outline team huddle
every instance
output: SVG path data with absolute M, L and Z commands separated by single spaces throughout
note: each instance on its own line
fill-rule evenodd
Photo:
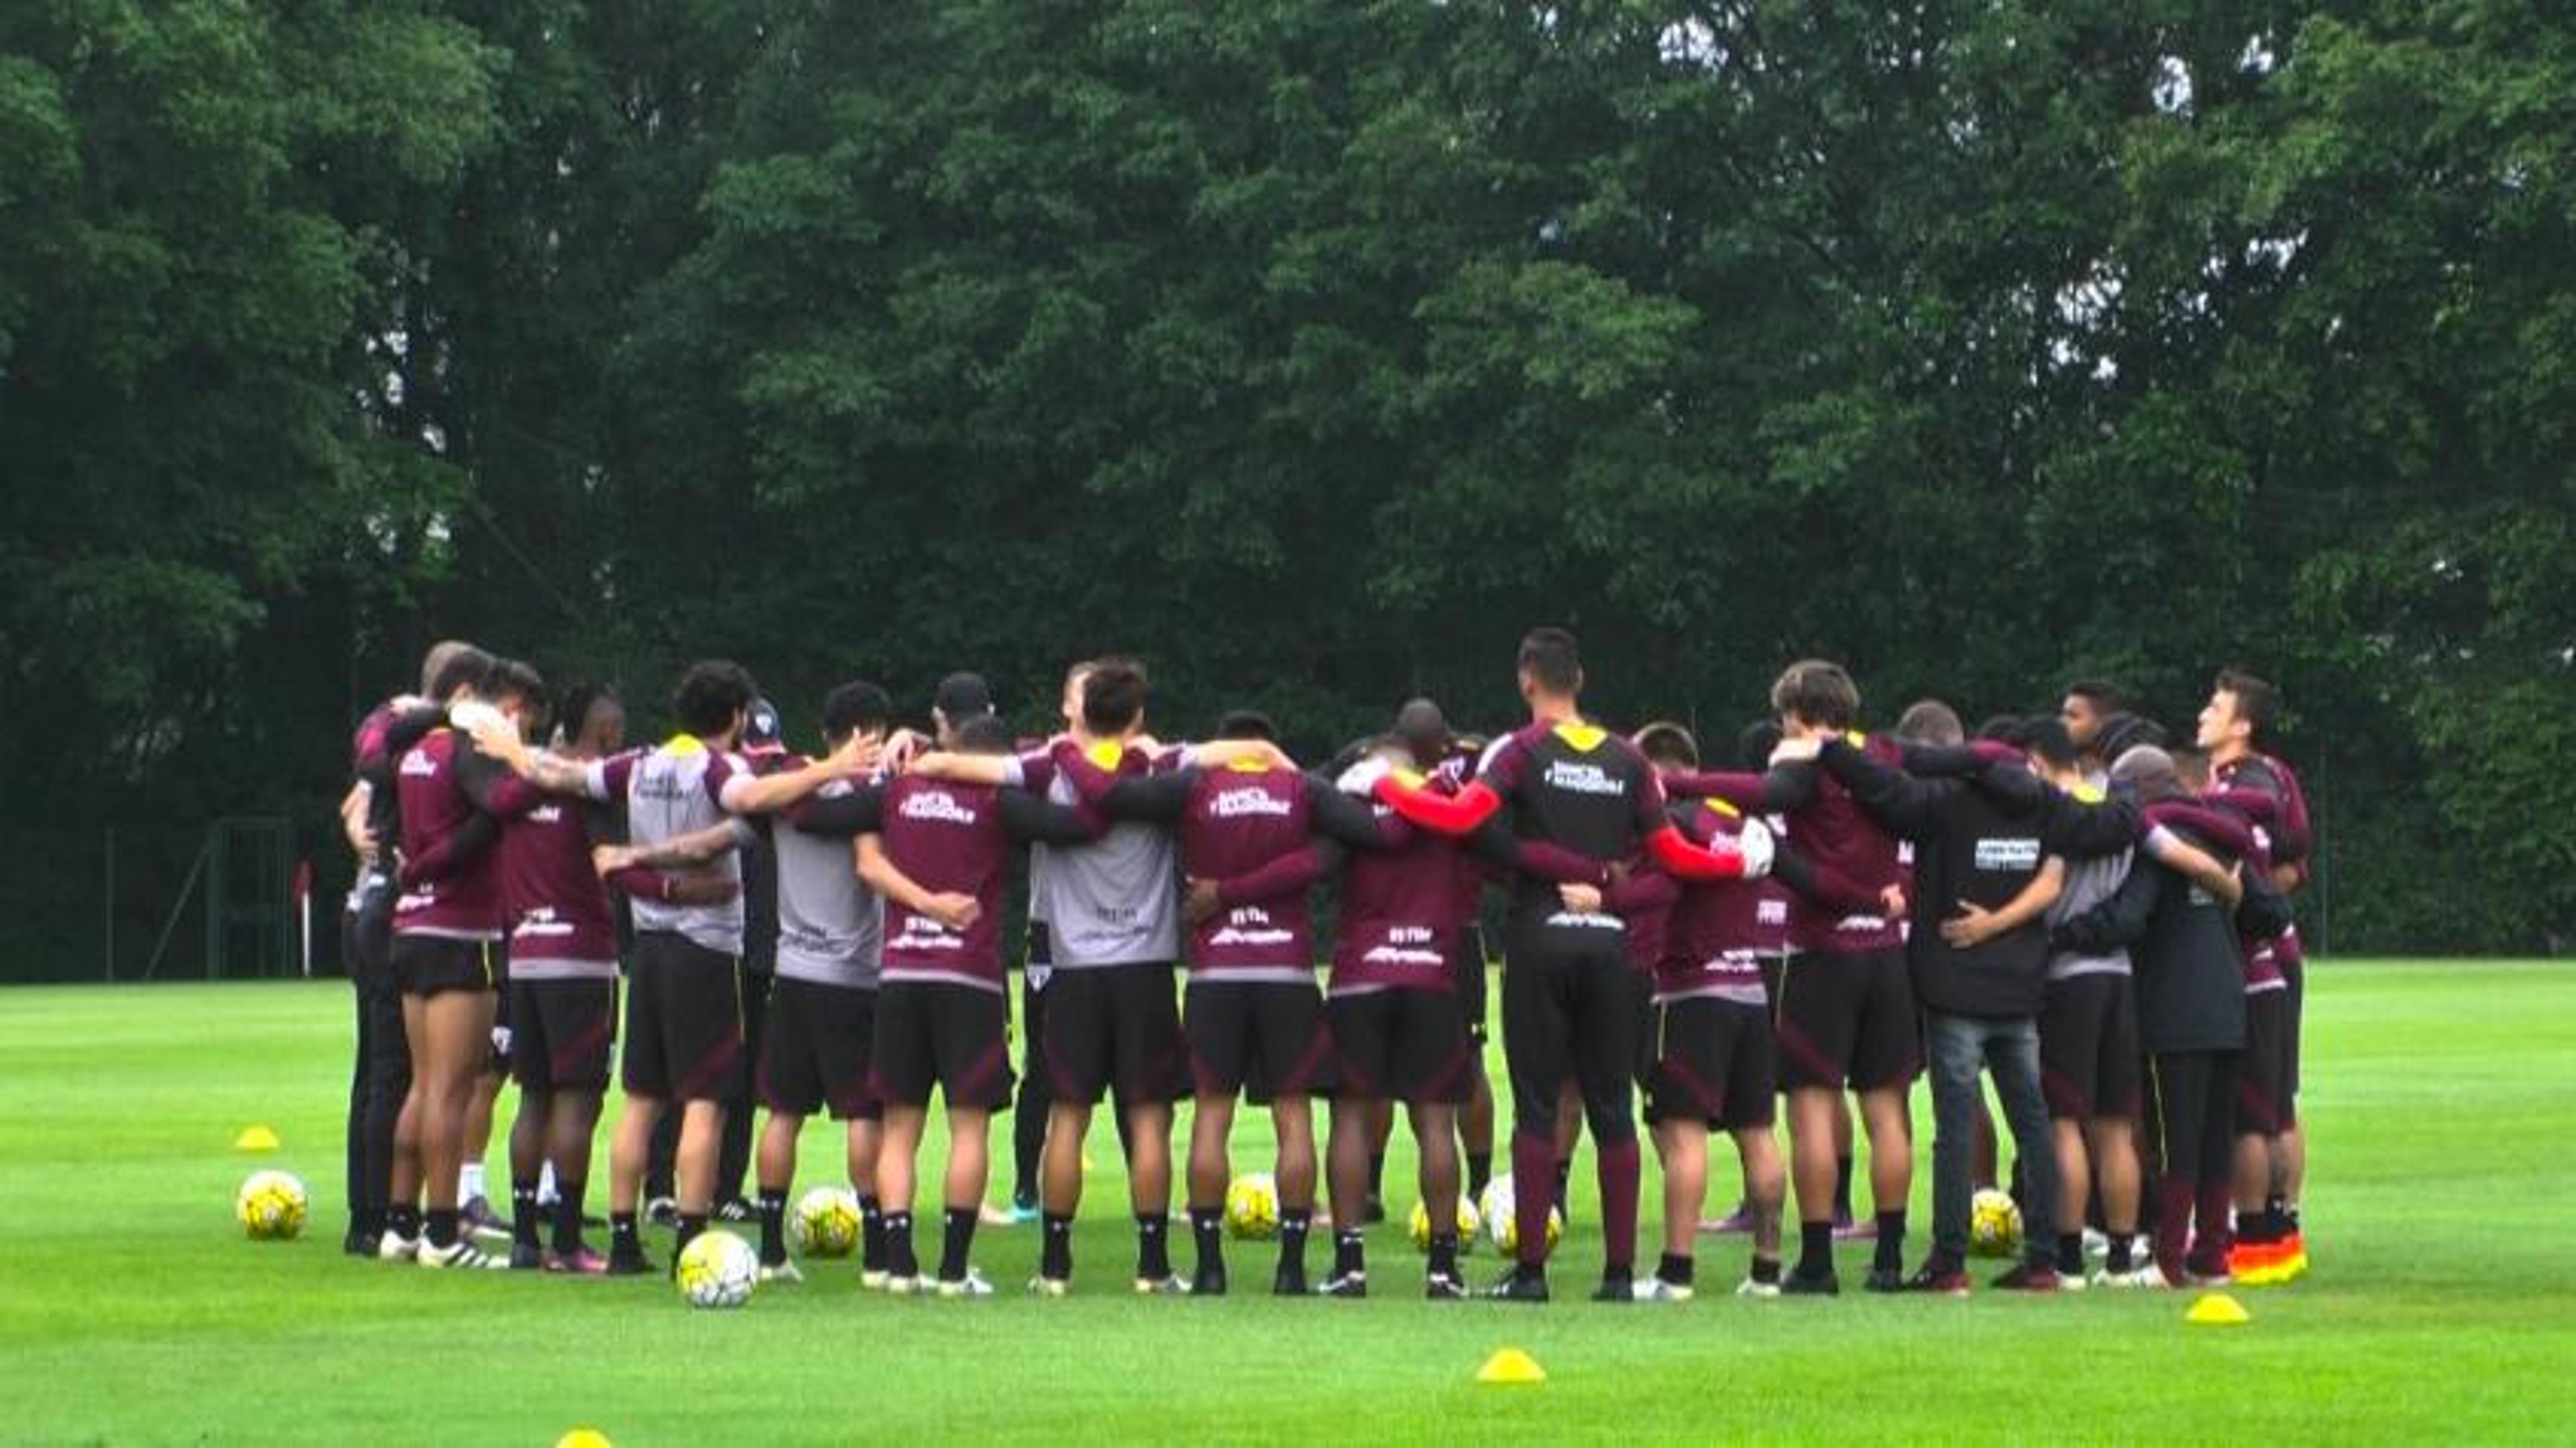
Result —
M 1619 735 L 1583 716 L 1576 640 L 1537 628 L 1515 660 L 1528 722 L 1491 740 L 1458 735 L 1428 699 L 1311 770 L 1284 753 L 1267 718 L 1239 710 L 1193 743 L 1148 734 L 1146 671 L 1123 657 L 1075 665 L 1053 738 L 1016 742 L 975 674 L 940 682 L 925 733 L 901 727 L 885 689 L 854 680 L 821 700 L 819 752 L 794 753 L 743 668 L 702 661 L 679 679 L 666 743 L 631 750 L 615 694 L 583 686 L 555 704 L 535 670 L 456 642 L 432 650 L 419 686 L 362 721 L 344 819 L 361 864 L 345 922 L 360 1022 L 349 1131 L 350 1253 L 430 1267 L 647 1274 L 643 1226 L 667 1212 L 680 1253 L 716 1218 L 759 1220 L 761 1279 L 797 1280 L 786 1221 L 803 1125 L 819 1112 L 844 1125 L 865 1286 L 893 1293 L 989 1296 L 971 1258 L 979 1224 L 1034 1220 L 1043 1232 L 1034 1295 L 1068 1292 L 1091 1114 L 1110 1102 L 1130 1180 L 1138 1294 L 1224 1294 L 1230 1129 L 1241 1104 L 1269 1111 L 1276 1136 L 1277 1294 L 1364 1297 L 1386 1145 L 1400 1104 L 1418 1148 L 1428 1296 L 1466 1298 L 1460 1210 L 1493 1180 L 1496 1101 L 1484 1069 L 1489 936 L 1497 934 L 1510 1120 L 1509 1270 L 1483 1295 L 1542 1303 L 1578 1137 L 1594 1138 L 1604 1301 L 1687 1301 L 1703 1231 L 1750 1235 L 1743 1296 L 1836 1294 L 1835 1240 L 1874 1237 L 1869 1291 L 1967 1294 L 1972 1201 L 1998 1177 L 1987 1075 L 2011 1138 L 2023 1257 L 1991 1285 L 2021 1292 L 2289 1281 L 2307 1268 L 2296 1210 L 2306 1162 L 2295 1112 L 2303 964 L 2287 898 L 2304 883 L 2313 837 L 2297 776 L 2265 750 L 2280 698 L 2250 674 L 2220 673 L 2188 748 L 2097 684 L 2077 684 L 2057 712 L 1966 729 L 1947 705 L 1916 703 L 1889 733 L 1859 733 L 1859 691 L 1839 665 L 1796 662 L 1724 762 L 1671 722 Z M 502 1073 L 517 1083 L 507 1256 L 484 1250 L 480 1161 Z M 1906 1271 L 1915 1078 L 1929 1075 L 1933 1129 L 1930 1249 Z M 937 1260 L 916 1256 L 913 1222 L 934 1096 L 946 1121 Z M 622 1104 L 610 1135 L 606 1253 L 591 1246 L 587 1175 L 614 1065 Z M 1653 1269 L 1639 1273 L 1640 1119 L 1662 1164 L 1664 1237 Z M 1176 1102 L 1193 1103 L 1180 1175 L 1196 1263 L 1180 1276 L 1169 1244 Z M 1703 1223 L 1712 1136 L 1734 1144 L 1744 1194 L 1723 1222 Z M 1015 1071 L 1005 913 L 1023 858 L 1028 902 Z M 987 1207 L 992 1115 L 1014 1113 L 1012 1208 Z M 1306 1258 L 1320 1188 L 1329 1207 L 1331 1266 L 1310 1283 Z M 1867 1138 L 1871 1216 L 1851 1210 L 1855 1134 Z

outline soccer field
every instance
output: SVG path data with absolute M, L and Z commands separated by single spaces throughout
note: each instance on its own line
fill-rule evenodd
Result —
M 343 983 L 0 991 L 0 1191 L 10 1235 L 0 1305 L 1 1440 L 37 1442 L 425 1441 L 544 1444 L 583 1424 L 622 1444 L 860 1439 L 1373 1441 L 1527 1439 L 2563 1440 L 2576 1392 L 2576 1252 L 2566 1211 L 2576 1189 L 2576 968 L 2543 964 L 2326 962 L 2311 974 L 2309 1112 L 2316 1169 L 2305 1211 L 2315 1270 L 2293 1287 L 2244 1291 L 2250 1326 L 2187 1329 L 2185 1294 L 1747 1301 L 1725 1294 L 1743 1269 L 1743 1238 L 1701 1238 L 1702 1299 L 1676 1308 L 1610 1308 L 1579 1300 L 1599 1262 L 1586 1163 L 1553 1306 L 1426 1302 L 1400 1217 L 1413 1198 L 1404 1132 L 1387 1174 L 1396 1221 L 1372 1234 L 1372 1300 L 1280 1302 L 1243 1288 L 1266 1283 L 1266 1245 L 1235 1245 L 1237 1295 L 1221 1301 L 1135 1300 L 1125 1290 L 1132 1242 L 1113 1135 L 1097 1126 L 1073 1298 L 1041 1302 L 1018 1295 L 1036 1260 L 1035 1229 L 985 1230 L 975 1255 L 1003 1295 L 980 1303 L 888 1299 L 859 1292 L 853 1264 L 830 1264 L 730 1315 L 688 1311 L 665 1282 L 439 1275 L 339 1255 L 348 996 Z M 247 1243 L 230 1217 L 233 1186 L 259 1164 L 295 1170 L 313 1188 L 314 1220 L 293 1244 Z M 1478 1387 L 1477 1364 L 1504 1345 L 1526 1348 L 1550 1374 L 1536 1387 Z M 1247 1115 L 1235 1146 L 1238 1170 L 1267 1165 L 1266 1122 Z M 230 1147 L 248 1123 L 272 1125 L 284 1148 L 255 1159 Z M 838 1160 L 820 1126 L 805 1144 L 813 1181 Z M 1845 1249 L 1846 1284 L 1856 1289 L 1866 1246 Z M 1660 1217 L 1649 1181 L 1644 1261 Z M 1490 1246 L 1470 1260 L 1479 1282 L 1494 1270 Z

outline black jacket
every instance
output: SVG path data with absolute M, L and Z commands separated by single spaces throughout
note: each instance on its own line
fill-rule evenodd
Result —
M 2225 904 L 2161 862 L 2141 854 L 2120 890 L 2093 910 L 2063 922 L 2053 931 L 2052 944 L 2058 949 L 2097 952 L 2126 946 L 2132 961 L 2142 1044 L 2151 1052 L 2236 1051 L 2244 1047 L 2245 1027 L 2242 963 L 2235 929 Z

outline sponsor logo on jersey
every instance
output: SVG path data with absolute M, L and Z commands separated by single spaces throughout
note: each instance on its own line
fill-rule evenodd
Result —
M 898 811 L 903 818 L 971 826 L 977 822 L 978 812 L 962 804 L 953 796 L 943 791 L 926 791 L 907 795 Z
M 1614 796 L 1627 794 L 1628 786 L 1624 780 L 1615 777 L 1598 765 L 1586 762 L 1555 760 L 1549 762 L 1543 776 L 1544 783 L 1551 788 L 1579 794 Z
M 1210 801 L 1210 814 L 1221 819 L 1256 816 L 1287 817 L 1294 812 L 1290 801 L 1258 787 L 1221 790 Z
M 1978 838 L 1974 850 L 1974 866 L 1978 871 L 1995 872 L 2011 871 L 2024 872 L 2036 869 L 2039 863 L 2041 842 L 2035 837 Z

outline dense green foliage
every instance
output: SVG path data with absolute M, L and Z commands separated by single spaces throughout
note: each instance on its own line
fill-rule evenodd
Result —
M 1134 1242 L 1113 1131 L 1097 1123 L 1070 1298 L 1038 1302 L 1019 1293 L 1037 1260 L 1036 1228 L 981 1231 L 974 1258 L 1001 1293 L 989 1302 L 902 1301 L 859 1292 L 852 1263 L 807 1263 L 812 1276 L 723 1317 L 689 1312 L 663 1282 L 432 1274 L 337 1256 L 349 993 L 342 984 L 9 989 L 0 1019 L 0 1198 L 11 1202 L 10 1291 L 0 1297 L 0 1372 L 13 1440 L 40 1443 L 547 1442 L 581 1424 L 619 1443 L 929 1441 L 1249 1443 L 1367 1442 L 2023 1442 L 2043 1414 L 2051 1442 L 2546 1442 L 2576 1407 L 2576 1311 L 2566 1233 L 2551 1229 L 2576 1185 L 2576 1157 L 2543 1147 L 2576 1132 L 2576 975 L 2559 964 L 2339 963 L 2311 974 L 2306 1110 L 2315 1165 L 2304 1213 L 2315 1269 L 2293 1287 L 2242 1291 L 2249 1327 L 2186 1328 L 2186 1295 L 2094 1291 L 2045 1301 L 1981 1290 L 1967 1302 L 1858 1293 L 1867 1245 L 1842 1248 L 1848 1295 L 1832 1300 L 1738 1300 L 1746 1238 L 1700 1237 L 1696 1302 L 1618 1310 L 1579 1300 L 1601 1251 L 1588 1164 L 1574 1174 L 1575 1211 L 1548 1308 L 1420 1301 L 1421 1261 L 1395 1222 L 1369 1232 L 1370 1300 L 1281 1302 L 1260 1293 L 1269 1257 L 1257 1243 L 1230 1248 L 1236 1294 L 1222 1301 L 1137 1300 L 1128 1289 Z M 266 1165 L 298 1172 L 314 1204 L 307 1235 L 287 1245 L 244 1242 L 228 1213 L 236 1183 Z M 1534 1354 L 1551 1378 L 1533 1389 L 1476 1387 L 1476 1364 L 1505 1344 Z M 1238 1170 L 1269 1166 L 1268 1116 L 1243 1112 L 1233 1135 Z M 799 1186 L 826 1180 L 839 1159 L 826 1122 L 804 1138 Z M 1396 1133 L 1386 1181 L 1396 1211 L 1415 1201 L 1410 1133 Z M 284 1141 L 273 1157 L 233 1153 L 234 1134 L 257 1121 Z M 1660 1190 L 1649 1156 L 1645 1230 L 1660 1231 Z M 1497 1270 L 1490 1246 L 1466 1260 L 1479 1283 Z M 1719 1164 L 1711 1195 L 1727 1200 L 1734 1169 Z M 1930 1172 L 1916 1172 L 1918 1235 Z
M 428 638 L 457 632 L 651 700 L 688 655 L 741 656 L 795 712 L 845 674 L 880 677 L 916 708 L 941 670 L 981 666 L 1034 724 L 1064 660 L 1118 647 L 1154 663 L 1171 724 L 1255 703 L 1313 742 L 1372 724 L 1418 688 L 1488 727 L 1510 717 L 1509 645 L 1533 621 L 1575 625 L 1610 719 L 1673 712 L 1728 737 L 1786 657 L 1820 651 L 1852 663 L 1879 718 L 1930 690 L 1976 714 L 2046 705 L 2072 676 L 2110 675 L 2184 730 L 2216 665 L 2243 662 L 2284 684 L 2296 710 L 2282 743 L 2320 797 L 2335 948 L 2554 949 L 2576 916 L 2576 447 L 2576 20 L 2533 3 L 1522 4 L 1315 0 L 835 5 L 692 0 L 245 4 L 41 0 L 0 17 L 0 659 L 0 777 L 43 819 L 286 808 L 321 828 L 347 720 L 402 679 Z

